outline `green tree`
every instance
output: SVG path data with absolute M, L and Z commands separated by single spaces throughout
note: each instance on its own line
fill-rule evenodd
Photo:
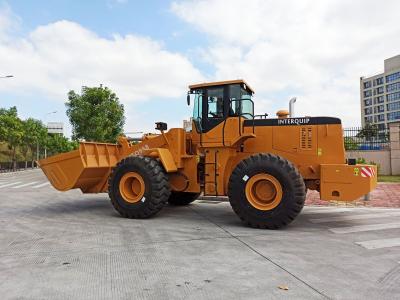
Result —
M 71 151 L 77 149 L 79 145 L 78 142 L 74 141 L 69 141 L 68 138 L 58 134 L 49 134 L 47 138 L 46 144 L 47 150 L 48 155 L 53 155 L 57 154 Z
M 378 127 L 376 124 L 366 123 L 364 127 L 361 129 L 357 135 L 357 137 L 364 138 L 368 141 L 371 141 L 373 138 L 378 136 Z
M 23 126 L 21 121 L 18 116 L 16 107 L 12 107 L 8 109 L 0 108 L 0 141 L 6 142 L 10 151 L 10 157 L 13 164 L 13 169 L 16 170 L 16 161 L 17 147 L 21 144 L 23 136 Z
M 358 150 L 358 145 L 355 140 L 351 137 L 344 137 L 344 142 L 345 150 Z
M 24 134 L 22 142 L 23 142 L 22 151 L 24 153 L 26 161 L 28 160 L 27 155 L 28 149 L 31 155 L 32 168 L 38 155 L 38 147 L 46 145 L 47 133 L 47 129 L 43 123 L 39 120 L 31 118 L 29 118 L 23 121 L 23 126 Z M 26 164 L 27 166 L 27 161 Z
M 123 131 L 123 126 L 125 122 L 124 111 L 124 107 L 119 101 L 118 97 L 109 88 L 100 86 L 101 87 L 83 87 L 81 95 L 72 90 L 68 93 L 68 101 L 66 102 L 67 112 L 66 112 L 72 126 L 72 140 L 80 140 L 104 142 L 116 142 L 117 138 Z

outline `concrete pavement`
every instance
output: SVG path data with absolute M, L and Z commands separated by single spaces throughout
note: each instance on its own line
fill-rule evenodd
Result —
M 353 202 L 347 203 L 331 201 L 332 202 L 324 201 L 319 199 L 319 193 L 316 191 L 308 191 L 306 203 L 307 205 L 334 206 L 353 206 L 360 207 L 358 206 L 376 207 L 400 208 L 400 183 L 378 183 L 377 187 L 370 194 L 370 200 L 365 201 L 364 197 L 360 197 L 360 198 Z
M 0 174 L 0 294 L 2 299 L 175 299 L 350 299 L 392 299 L 400 297 L 400 209 L 313 207 L 306 207 L 296 221 L 284 230 L 268 231 L 244 227 L 226 202 L 197 201 L 186 207 L 166 207 L 154 218 L 146 220 L 132 220 L 121 218 L 113 209 L 106 195 L 83 195 L 79 191 L 59 192 L 44 184 L 46 180 L 39 170 L 10 174 Z

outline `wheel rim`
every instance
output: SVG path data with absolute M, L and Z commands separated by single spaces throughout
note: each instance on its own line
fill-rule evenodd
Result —
M 131 172 L 124 174 L 121 179 L 119 184 L 119 188 L 122 198 L 127 202 L 131 203 L 135 203 L 141 200 L 143 197 L 145 190 L 145 186 L 143 178 L 138 173 L 134 172 Z
M 249 179 L 246 185 L 245 191 L 247 200 L 249 201 L 252 206 L 260 210 L 269 210 L 273 209 L 278 206 L 282 199 L 283 194 L 282 187 L 280 183 L 274 176 L 267 174 L 257 174 Z

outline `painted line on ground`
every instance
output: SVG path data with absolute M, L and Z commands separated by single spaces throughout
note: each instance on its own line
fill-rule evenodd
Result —
M 50 182 L 46 182 L 41 184 L 31 187 L 35 189 L 37 188 L 40 188 L 50 184 Z
M 400 228 L 400 222 L 396 222 L 392 223 L 378 224 L 358 225 L 354 226 L 344 227 L 329 228 L 329 232 L 330 231 L 337 234 L 342 234 L 359 232 L 370 231 L 380 230 L 391 229 Z
M 26 183 L 21 185 L 11 187 L 14 189 L 20 188 L 32 185 L 37 183 L 37 181 L 33 181 L 33 182 Z
M 393 212 L 386 212 L 376 213 L 362 214 L 350 215 L 346 215 L 331 217 L 322 218 L 310 219 L 310 222 L 315 223 L 320 223 L 337 222 L 355 220 L 359 220 L 375 218 L 386 217 L 400 216 L 400 211 L 395 211 Z
M 301 214 L 306 215 L 320 214 L 333 213 L 337 213 L 348 212 L 353 211 L 354 208 L 353 207 L 349 208 L 342 208 L 328 207 L 330 208 L 325 207 L 323 208 L 317 208 L 319 209 L 312 208 L 308 208 L 304 210 Z
M 10 183 L 2 185 L 0 185 L 0 188 L 8 187 L 14 185 L 22 183 L 22 182 L 19 181 L 19 182 Z
M 389 239 L 382 239 L 372 240 L 360 242 L 354 242 L 357 244 L 367 249 L 377 249 L 393 247 L 400 246 L 400 238 L 391 238 Z

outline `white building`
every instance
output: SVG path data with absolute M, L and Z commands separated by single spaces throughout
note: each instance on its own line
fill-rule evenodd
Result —
M 49 122 L 48 121 L 47 126 L 48 133 L 54 134 L 58 134 L 63 135 L 64 133 L 64 124 L 61 122 Z
M 362 124 L 363 126 L 367 123 L 377 124 L 380 129 L 387 127 L 388 123 L 400 120 L 400 55 L 384 60 L 384 72 L 373 76 L 360 78 L 360 91 Z

